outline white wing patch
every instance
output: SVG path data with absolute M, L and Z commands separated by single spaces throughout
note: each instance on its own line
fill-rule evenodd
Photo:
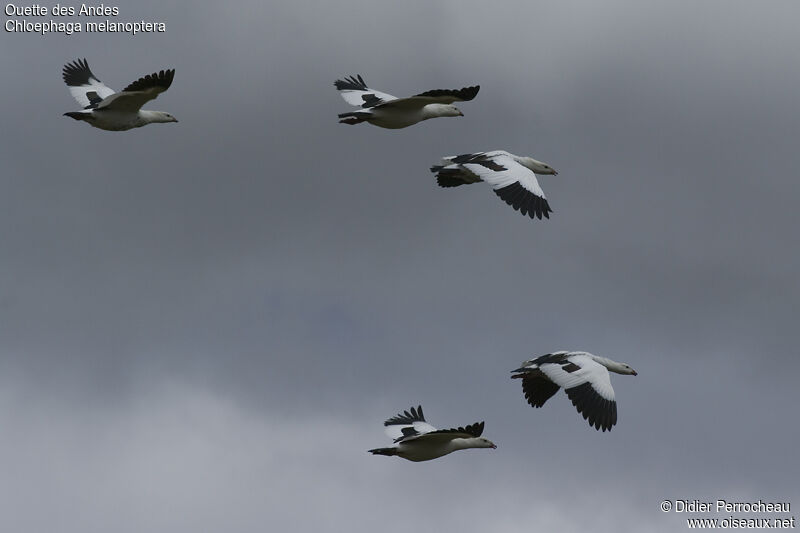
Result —
M 546 198 L 533 172 L 520 164 L 507 153 L 502 151 L 490 152 L 485 154 L 488 158 L 499 166 L 505 168 L 505 170 L 496 170 L 483 164 L 469 163 L 462 165 L 485 181 L 496 190 L 504 188 L 518 182 L 530 193 L 542 199 Z
M 428 433 L 434 432 L 438 429 L 426 422 L 415 422 L 411 424 L 401 426 L 397 425 L 386 426 L 385 433 L 394 441 L 404 440 L 421 436 Z
M 70 93 L 84 109 L 91 109 L 97 107 L 102 100 L 115 93 L 115 91 L 104 84 L 92 73 L 85 59 L 81 60 L 80 59 L 64 65 L 62 76 L 69 89 Z
M 338 80 L 334 83 L 335 87 L 339 90 L 342 97 L 348 104 L 363 108 L 370 108 L 390 101 L 397 100 L 395 96 L 371 89 L 366 84 L 361 76 L 357 75 L 342 80 Z
M 615 362 L 596 357 L 586 352 L 561 352 L 549 354 L 524 362 L 522 366 L 514 371 L 512 378 L 522 378 L 523 392 L 529 404 L 534 407 L 540 407 L 562 387 L 580 414 L 597 430 L 610 431 L 617 421 L 617 410 L 614 391 L 611 384 L 609 372 L 603 361 Z
M 589 382 L 593 389 L 606 400 L 614 401 L 615 397 L 608 370 L 588 356 L 582 355 L 567 356 L 567 360 L 581 368 L 572 372 L 568 372 L 563 365 L 555 363 L 545 363 L 539 367 L 541 371 L 556 384 L 565 389 L 570 389 Z
M 421 406 L 404 411 L 385 421 L 384 424 L 386 433 L 393 441 L 397 442 L 435 431 L 437 429 L 426 422 L 424 416 Z

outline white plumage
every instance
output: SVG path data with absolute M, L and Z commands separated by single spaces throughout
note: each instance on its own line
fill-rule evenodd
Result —
M 499 197 L 516 210 L 533 218 L 548 218 L 552 210 L 536 178 L 536 174 L 557 175 L 557 171 L 548 165 L 529 157 L 518 156 L 502 150 L 497 150 L 445 157 L 438 165 L 433 166 L 430 170 L 437 175 L 437 183 L 442 187 L 453 187 L 482 181 L 488 183 Z
M 478 448 L 497 448 L 492 442 L 485 438 L 481 437 L 484 427 L 484 422 L 477 423 L 452 429 L 439 430 L 426 422 L 423 413 L 421 406 L 405 411 L 385 421 L 384 425 L 388 436 L 392 439 L 396 446 L 369 450 L 370 454 L 396 456 L 415 462 L 431 460 L 461 449 Z
M 521 367 L 513 371 L 512 378 L 521 378 L 523 389 L 526 399 L 531 406 L 539 408 L 562 387 L 579 412 L 597 430 L 610 431 L 617 421 L 617 410 L 614 390 L 611 384 L 609 370 L 619 374 L 638 375 L 629 365 L 585 352 L 558 351 L 524 362 Z
M 433 90 L 405 98 L 398 98 L 389 94 L 368 88 L 361 75 L 338 80 L 334 84 L 346 102 L 361 109 L 357 111 L 339 114 L 340 122 L 352 125 L 367 122 L 383 128 L 396 129 L 403 128 L 431 118 L 463 116 L 463 114 L 453 103 L 459 101 L 468 101 L 474 99 L 479 90 L 479 86 L 466 87 L 458 90 L 441 89 Z
M 89 68 L 87 61 L 83 59 L 66 64 L 63 69 L 63 78 L 73 96 L 84 109 L 80 111 L 63 113 L 65 116 L 84 121 L 97 128 L 112 131 L 122 131 L 157 122 L 178 122 L 171 114 L 159 111 L 141 110 L 142 105 L 155 98 L 171 86 L 174 76 L 175 70 L 163 70 L 143 77 L 132 83 L 120 92 L 116 92 L 98 79 Z

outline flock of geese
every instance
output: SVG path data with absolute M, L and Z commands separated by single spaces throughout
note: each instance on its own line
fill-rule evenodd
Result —
M 629 365 L 581 351 L 558 351 L 523 362 L 521 367 L 512 371 L 512 378 L 521 379 L 524 396 L 532 407 L 539 408 L 561 388 L 590 425 L 603 432 L 610 431 L 617 421 L 617 411 L 614 390 L 611 384 L 609 371 L 621 374 L 638 375 Z M 420 406 L 394 416 L 384 422 L 386 433 L 393 440 L 394 446 L 369 450 L 372 454 L 402 457 L 411 461 L 423 461 L 437 458 L 457 450 L 473 448 L 496 448 L 495 444 L 482 436 L 484 421 L 463 427 L 439 430 L 427 423 Z
M 562 387 L 579 413 L 597 430 L 610 431 L 617 421 L 616 400 L 609 373 L 638 375 L 629 365 L 581 351 L 557 351 L 529 360 L 513 371 L 511 378 L 521 379 L 524 397 L 532 407 L 539 408 Z M 118 93 L 108 87 L 91 72 L 86 59 L 65 64 L 62 78 L 82 109 L 63 114 L 102 130 L 123 131 L 153 123 L 178 122 L 170 113 L 146 110 L 141 107 L 171 87 L 175 69 L 160 71 L 140 78 Z M 452 187 L 481 182 L 487 183 L 502 200 L 522 214 L 537 219 L 548 218 L 552 211 L 535 175 L 557 175 L 552 167 L 533 158 L 520 156 L 501 150 L 444 157 L 440 163 L 431 167 L 440 187 Z M 382 128 L 401 129 L 432 118 L 464 116 L 454 103 L 474 100 L 480 89 L 478 85 L 455 90 L 431 90 L 410 97 L 400 98 L 369 88 L 360 75 L 337 80 L 334 84 L 345 101 L 359 109 L 339 115 L 340 123 L 352 125 L 366 122 Z M 448 429 L 437 429 L 426 421 L 420 405 L 390 418 L 384 422 L 387 435 L 393 440 L 393 446 L 369 450 L 371 454 L 400 457 L 414 462 L 431 460 L 458 450 L 473 448 L 496 448 L 495 444 L 483 437 L 484 422 Z

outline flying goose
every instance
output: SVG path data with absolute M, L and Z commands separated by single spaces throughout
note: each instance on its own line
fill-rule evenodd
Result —
M 387 435 L 394 440 L 395 446 L 368 450 L 374 455 L 397 456 L 414 462 L 425 461 L 437 458 L 458 450 L 473 448 L 496 448 L 495 444 L 485 438 L 481 437 L 484 427 L 484 422 L 475 423 L 464 427 L 439 430 L 427 423 L 424 417 L 421 406 L 405 411 L 385 421 L 384 424 Z
M 530 405 L 539 408 L 562 387 L 573 404 L 588 422 L 598 430 L 610 431 L 617 421 L 617 410 L 614 391 L 610 381 L 609 370 L 619 374 L 638 375 L 628 364 L 618 362 L 586 352 L 576 351 L 558 351 L 526 361 L 519 368 L 512 371 L 512 378 L 521 378 L 524 395 Z
M 437 175 L 437 184 L 442 187 L 455 187 L 482 181 L 488 183 L 499 197 L 522 214 L 534 218 L 548 218 L 552 210 L 536 178 L 536 174 L 549 175 L 559 174 L 549 165 L 529 157 L 518 156 L 502 150 L 497 150 L 445 157 L 438 165 L 432 166 L 430 170 Z
M 441 89 L 431 90 L 406 98 L 400 98 L 368 88 L 361 75 L 336 80 L 334 84 L 346 102 L 361 109 L 357 111 L 339 114 L 340 122 L 351 125 L 367 122 L 380 127 L 391 129 L 400 129 L 431 118 L 464 116 L 462 112 L 452 104 L 459 101 L 468 101 L 474 99 L 479 90 L 479 86 L 466 87 L 458 90 Z
M 63 69 L 63 78 L 73 96 L 84 109 L 63 114 L 77 120 L 84 121 L 97 128 L 112 131 L 123 131 L 153 123 L 178 122 L 171 114 L 161 111 L 141 110 L 142 105 L 155 98 L 171 86 L 174 76 L 175 70 L 163 70 L 143 77 L 132 83 L 120 92 L 116 92 L 100 81 L 91 71 L 86 60 L 79 59 L 65 65 Z

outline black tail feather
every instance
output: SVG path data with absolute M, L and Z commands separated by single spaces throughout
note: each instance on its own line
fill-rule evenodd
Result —
M 72 118 L 76 120 L 87 120 L 90 116 L 91 118 L 91 114 L 87 113 L 75 112 L 67 112 L 62 115 Z
M 378 448 L 374 449 L 368 450 L 368 452 L 376 455 L 393 456 L 397 455 L 397 448 Z
M 357 124 L 364 122 L 371 116 L 369 113 L 357 112 L 350 112 L 337 115 L 340 119 L 339 123 L 344 123 L 352 125 Z

